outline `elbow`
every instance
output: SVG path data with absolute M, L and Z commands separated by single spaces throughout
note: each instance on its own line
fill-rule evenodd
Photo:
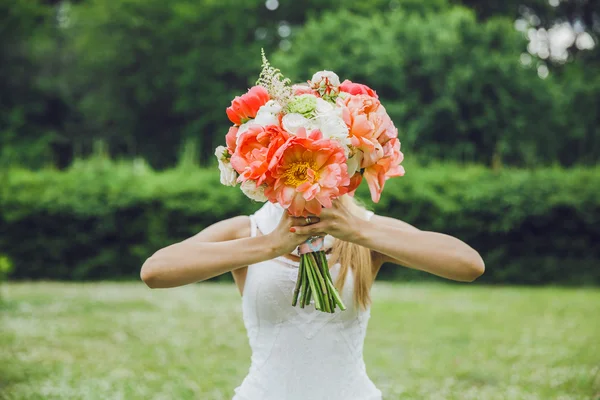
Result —
M 160 288 L 159 280 L 156 272 L 157 270 L 156 265 L 156 261 L 151 257 L 144 262 L 141 268 L 140 273 L 140 278 L 148 287 L 152 289 L 156 288 Z
M 482 258 L 479 253 L 475 253 L 466 264 L 465 268 L 467 272 L 465 281 L 472 282 L 484 274 L 485 270 L 485 264 Z

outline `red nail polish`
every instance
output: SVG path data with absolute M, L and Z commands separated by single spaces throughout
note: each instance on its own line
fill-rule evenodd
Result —
M 291 229 L 290 227 L 290 232 L 295 233 L 296 232 L 296 228 L 292 227 Z

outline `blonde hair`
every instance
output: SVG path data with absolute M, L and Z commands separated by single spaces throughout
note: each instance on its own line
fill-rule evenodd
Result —
M 357 308 L 367 309 L 371 302 L 370 291 L 373 281 L 373 262 L 371 250 L 362 246 L 349 242 L 336 240 L 332 249 L 332 256 L 331 265 L 340 262 L 340 272 L 336 280 L 335 285 L 339 292 L 342 292 L 348 271 L 351 267 L 354 275 L 354 303 Z M 367 216 L 367 210 L 362 206 L 352 196 L 346 195 L 340 198 L 344 206 L 353 214 L 366 220 Z

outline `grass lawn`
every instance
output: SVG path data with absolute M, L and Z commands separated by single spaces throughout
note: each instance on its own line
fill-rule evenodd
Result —
M 0 329 L 0 399 L 166 399 L 231 399 L 233 391 L 248 371 L 250 352 L 241 316 L 240 298 L 232 284 L 199 284 L 170 290 L 149 290 L 140 283 L 40 283 L 5 283 L 3 290 L 2 319 Z M 452 285 L 425 283 L 390 284 L 377 282 L 373 292 L 374 304 L 365 346 L 365 358 L 369 375 L 384 394 L 384 399 L 475 399 L 480 400 L 513 399 L 567 400 L 600 398 L 600 290 L 590 289 L 493 287 L 477 285 Z

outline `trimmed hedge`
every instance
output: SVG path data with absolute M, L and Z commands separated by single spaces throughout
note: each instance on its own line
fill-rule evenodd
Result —
M 138 278 L 139 268 L 147 257 L 160 248 L 193 235 L 210 224 L 235 215 L 251 213 L 262 205 L 247 200 L 239 190 L 220 186 L 216 169 L 181 168 L 155 173 L 142 162 L 114 162 L 99 158 L 75 163 L 68 171 L 47 170 L 39 172 L 12 169 L 0 172 L 0 253 L 7 256 L 14 267 L 9 277 L 15 279 L 107 279 Z M 495 173 L 483 167 L 449 164 L 409 165 L 405 177 L 388 181 L 380 203 L 372 206 L 366 185 L 361 186 L 359 195 L 374 212 L 399 218 L 423 229 L 448 233 L 466 241 L 481 253 L 486 263 L 486 272 L 480 282 L 533 284 L 552 283 L 579 284 L 600 284 L 600 169 L 573 169 L 507 170 Z M 383 268 L 381 276 L 385 278 L 418 279 L 436 278 L 428 274 L 404 268 Z

